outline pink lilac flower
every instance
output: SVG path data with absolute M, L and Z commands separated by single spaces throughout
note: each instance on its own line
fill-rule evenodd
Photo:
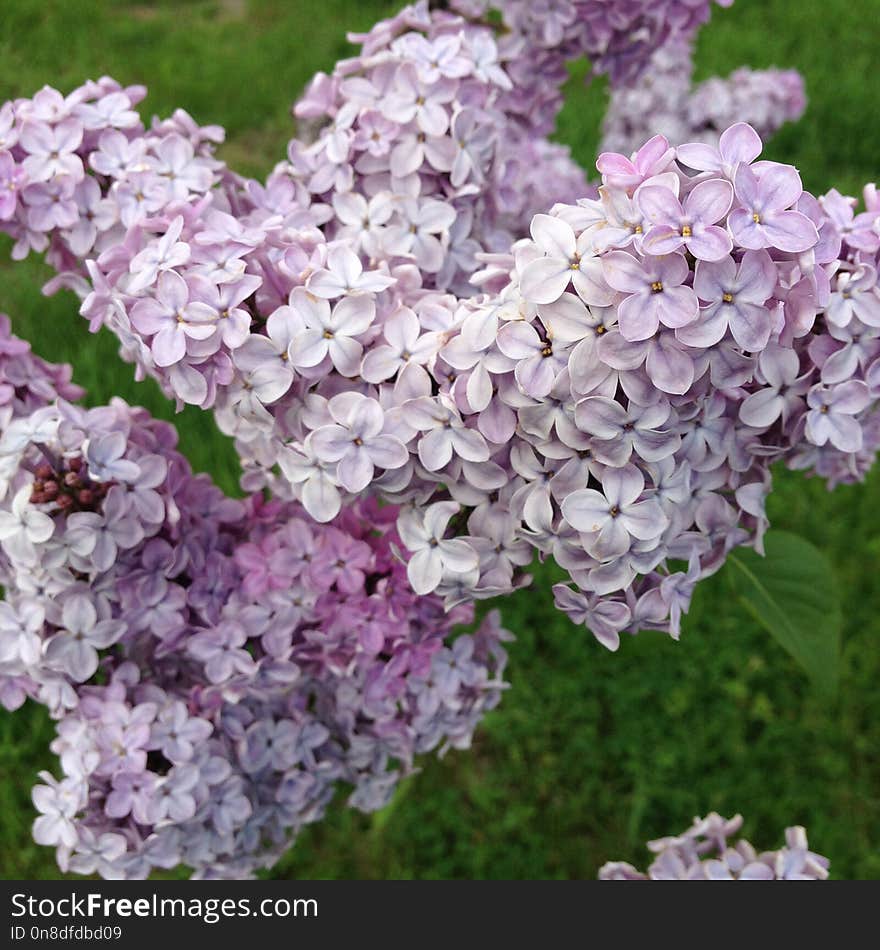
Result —
M 214 335 L 218 313 L 210 306 L 197 300 L 190 300 L 190 290 L 185 280 L 174 271 L 166 270 L 158 278 L 156 296 L 153 300 L 147 299 L 139 301 L 132 312 L 132 323 L 139 331 L 152 337 L 151 348 L 156 364 L 161 367 L 167 367 L 179 362 L 186 356 L 188 340 L 203 341 Z

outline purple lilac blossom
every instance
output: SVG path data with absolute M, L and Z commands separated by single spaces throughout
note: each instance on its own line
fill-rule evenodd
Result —
M 47 706 L 58 727 L 52 749 L 60 758 L 61 780 L 44 773 L 34 792 L 36 842 L 56 848 L 60 869 L 112 878 L 143 878 L 154 869 L 185 864 L 198 876 L 246 877 L 277 860 L 303 826 L 321 818 L 340 784 L 350 787 L 348 805 L 367 812 L 382 807 L 422 753 L 468 747 L 474 727 L 502 696 L 506 633 L 493 612 L 472 634 L 454 635 L 453 627 L 473 620 L 472 603 L 447 610 L 438 595 L 419 596 L 409 585 L 393 510 L 367 502 L 345 507 L 330 524 L 315 524 L 296 502 L 227 499 L 203 476 L 195 476 L 177 450 L 173 427 L 121 402 L 86 410 L 69 401 L 80 396 L 65 367 L 52 367 L 34 357 L 0 318 L 0 400 L 4 423 L 0 440 L 0 580 L 0 701 L 11 710 L 29 698 Z M 365 459 L 407 456 L 401 442 L 373 432 L 378 403 L 340 394 L 336 428 L 364 438 Z M 444 541 L 442 551 L 451 564 L 458 549 L 477 566 L 478 555 L 462 541 Z M 339 461 L 359 471 L 358 452 Z
M 676 34 L 655 51 L 640 76 L 612 85 L 608 110 L 603 121 L 600 151 L 631 153 L 649 136 L 659 133 L 675 144 L 698 143 L 704 147 L 717 147 L 721 132 L 737 122 L 749 123 L 765 141 L 786 123 L 799 120 L 806 106 L 803 78 L 793 70 L 739 68 L 727 77 L 715 77 L 693 85 L 693 42 L 692 37 Z
M 406 510 L 449 512 L 443 538 L 430 532 L 418 544 L 456 542 L 451 559 L 423 556 L 418 585 L 433 584 L 449 606 L 525 584 L 520 561 L 492 555 L 489 510 L 511 525 L 510 543 L 556 557 L 580 592 L 629 608 L 613 612 L 623 633 L 653 626 L 675 635 L 694 580 L 718 569 L 733 545 L 762 543 L 770 463 L 778 457 L 836 482 L 862 476 L 877 442 L 872 412 L 880 381 L 875 349 L 858 327 L 875 319 L 879 204 L 873 186 L 865 190 L 866 211 L 835 191 L 819 200 L 804 192 L 795 168 L 757 159 L 763 148 L 758 132 L 741 122 L 721 134 L 716 148 L 697 141 L 674 148 L 658 134 L 632 154 L 600 154 L 598 195 L 542 208 L 529 230 L 523 205 L 503 228 L 489 211 L 523 184 L 481 161 L 489 147 L 472 122 L 457 121 L 458 105 L 486 108 L 507 128 L 541 134 L 519 109 L 530 86 L 514 66 L 538 47 L 554 57 L 569 27 L 585 37 L 599 27 L 598 4 L 572 4 L 548 34 L 522 3 L 509 5 L 507 39 L 471 20 L 485 4 L 462 5 L 465 18 L 416 6 L 361 37 L 362 54 L 315 81 L 297 111 L 315 125 L 312 143 L 295 140 L 266 184 L 241 181 L 210 156 L 218 131 L 200 129 L 181 115 L 146 132 L 135 125 L 83 138 L 82 168 L 124 169 L 104 186 L 111 201 L 142 154 L 189 189 L 155 182 L 158 204 L 108 235 L 106 248 L 81 271 L 61 231 L 39 232 L 64 282 L 81 292 L 90 325 L 109 324 L 140 373 L 154 375 L 173 399 L 213 408 L 222 430 L 235 437 L 245 468 L 243 486 L 301 503 L 315 520 L 328 523 L 363 488 Z M 629 464 L 641 474 L 643 493 L 629 504 L 658 503 L 657 531 L 636 528 L 606 544 L 563 517 L 568 496 L 599 491 L 608 473 Z M 136 313 L 176 274 L 188 288 L 174 335 L 175 363 L 161 367 L 154 353 L 161 331 L 138 330 Z M 108 96 L 138 98 L 105 79 L 64 98 L 50 90 L 14 104 L 14 131 L 35 117 L 37 97 L 51 98 L 52 124 Z M 672 5 L 661 37 L 689 33 L 703 17 L 705 4 Z M 405 139 L 426 163 L 400 178 L 388 164 Z M 232 284 L 240 331 L 226 334 L 224 313 L 211 303 Z M 105 561 L 127 529 L 122 516 L 102 530 L 98 557 Z M 210 337 L 187 315 L 196 302 L 218 314 Z M 694 266 L 688 243 L 699 229 L 716 239 Z M 351 231 L 352 208 L 370 213 L 369 241 Z M 647 253 L 659 227 L 677 246 L 658 256 Z M 479 242 L 466 228 L 489 221 L 497 240 Z M 628 3 L 635 23 L 655 25 L 642 6 Z M 621 76 L 652 52 L 645 46 L 617 72 Z M 678 502 L 664 492 L 665 483 L 690 488 Z M 438 142 L 453 126 L 464 138 L 450 147 Z M 446 280 L 450 260 L 470 281 Z M 353 424 L 357 400 L 373 408 Z M 400 232 L 404 217 L 420 249 Z M 670 569 L 673 560 L 688 561 L 688 573 Z M 461 253 L 470 241 L 480 262 Z M 433 271 L 438 243 L 445 262 Z M 626 436 L 614 448 L 616 424 Z M 107 501 L 117 515 L 118 490 Z
M 644 873 L 626 862 L 608 862 L 599 871 L 599 880 L 697 880 L 704 881 L 824 880 L 828 878 L 829 859 L 810 851 L 804 827 L 798 826 L 785 829 L 785 845 L 777 850 L 758 852 L 746 839 L 728 840 L 739 831 L 743 823 L 742 815 L 728 820 L 713 812 L 703 818 L 695 818 L 692 826 L 680 835 L 649 841 L 647 847 L 656 856 Z
M 419 553 L 411 578 L 421 591 L 438 593 L 448 606 L 508 591 L 528 582 L 520 561 L 486 559 L 490 509 L 511 520 L 511 542 L 557 558 L 579 591 L 629 608 L 611 611 L 625 633 L 652 626 L 676 635 L 694 580 L 718 569 L 731 546 L 762 543 L 770 465 L 776 457 L 839 479 L 863 474 L 877 428 L 867 426 L 880 383 L 876 349 L 853 321 L 873 322 L 880 300 L 875 280 L 878 200 L 869 187 L 863 213 L 835 191 L 819 201 L 803 191 L 796 169 L 758 158 L 763 146 L 755 130 L 741 123 L 722 133 L 717 149 L 695 142 L 675 149 L 657 135 L 631 156 L 607 153 L 598 158 L 599 193 L 536 215 L 527 236 L 484 256 L 468 296 L 441 286 L 410 243 L 382 254 L 337 229 L 333 200 L 370 168 L 370 201 L 388 183 L 373 151 L 354 164 L 316 165 L 316 154 L 340 155 L 362 137 L 340 118 L 335 126 L 307 147 L 296 140 L 265 186 L 235 178 L 210 157 L 210 135 L 179 117 L 146 133 L 129 126 L 129 153 L 172 152 L 190 191 L 185 202 L 172 187 L 150 217 L 106 236 L 107 246 L 83 273 L 65 270 L 56 282 L 77 288 L 92 326 L 109 325 L 141 373 L 154 375 L 173 399 L 212 408 L 222 429 L 234 437 L 245 468 L 243 487 L 301 503 L 312 518 L 327 523 L 365 489 L 396 506 L 458 505 L 444 531 L 398 549 L 404 561 Z M 439 44 L 453 74 L 461 74 L 475 27 L 450 15 L 409 13 L 370 34 L 365 50 L 394 49 L 383 74 L 396 110 L 421 90 L 394 123 L 413 122 L 432 136 L 451 123 L 449 92 L 464 75 L 434 75 L 422 41 Z M 602 534 L 568 497 L 593 498 L 623 465 L 638 471 L 643 489 L 625 504 L 653 512 L 651 525 L 614 515 Z M 314 84 L 300 111 L 323 116 L 327 98 L 371 95 L 377 81 L 353 74 L 380 68 L 367 58 L 347 75 Z M 436 219 L 452 166 L 400 185 L 408 201 L 436 202 L 408 215 L 411 228 Z M 92 557 L 108 565 L 130 530 L 116 485 L 106 499 L 112 519 L 101 527 Z M 32 549 L 41 526 L 24 527 L 11 508 L 3 530 L 24 554 Z M 663 503 L 658 472 L 692 491 L 682 504 Z M 78 266 L 59 231 L 51 231 L 50 260 Z M 498 182 L 481 172 L 468 195 L 497 196 Z M 121 94 L 109 80 L 69 101 Z M 450 258 L 455 249 L 429 222 L 425 234 Z M 237 331 L 227 331 L 228 310 L 212 302 L 223 298 L 235 302 Z M 474 89 L 506 85 L 493 70 L 490 79 L 474 74 Z M 99 138 L 91 146 L 127 155 L 120 142 Z M 389 129 L 373 115 L 367 127 L 380 136 Z M 610 644 L 606 616 L 593 632 Z M 18 100 L 16 114 L 30 122 L 28 101 Z M 87 531 L 91 513 L 76 513 L 79 531 Z M 687 573 L 670 569 L 673 559 L 692 564 Z M 214 648 L 235 657 L 234 640 Z M 83 151 L 83 167 L 94 167 L 93 152 Z

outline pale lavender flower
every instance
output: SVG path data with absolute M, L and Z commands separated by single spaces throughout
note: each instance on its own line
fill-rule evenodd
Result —
M 682 254 L 671 254 L 660 257 L 646 256 L 642 262 L 626 251 L 613 251 L 602 259 L 604 275 L 609 285 L 627 296 L 618 306 L 618 324 L 621 335 L 630 342 L 646 340 L 656 333 L 660 324 L 672 328 L 678 328 L 694 322 L 698 316 L 698 302 L 693 290 L 683 285 L 689 274 L 687 263 Z
M 405 199 L 397 209 L 399 223 L 390 223 L 383 234 L 383 245 L 388 252 L 397 255 L 412 255 L 420 270 L 429 273 L 437 272 L 443 264 L 444 247 L 443 241 L 456 216 L 455 209 L 448 203 L 429 198 L 423 200 Z
M 421 324 L 414 311 L 407 307 L 401 307 L 388 317 L 383 325 L 383 336 L 387 343 L 372 347 L 364 356 L 361 367 L 361 376 L 370 383 L 378 383 L 391 378 L 409 364 L 424 365 L 438 351 L 442 340 L 437 333 L 421 334 Z
M 558 584 L 553 587 L 555 605 L 568 615 L 573 623 L 585 625 L 601 644 L 613 652 L 619 648 L 620 643 L 619 634 L 630 623 L 631 613 L 626 604 L 596 597 L 591 598 L 579 591 L 574 591 L 566 584 Z
M 674 454 L 681 444 L 681 436 L 662 428 L 669 418 L 671 410 L 668 401 L 661 399 L 651 406 L 641 407 L 632 402 L 626 409 L 620 403 L 606 397 L 595 396 L 583 399 L 576 404 L 575 417 L 579 429 L 592 437 L 590 444 L 592 453 L 600 462 L 617 467 L 625 465 L 635 452 L 639 458 L 647 462 L 658 462 Z
M 357 338 L 366 332 L 375 319 L 375 305 L 371 299 L 358 296 L 345 297 L 331 308 L 327 300 L 310 297 L 308 292 L 297 289 L 291 296 L 290 309 L 294 311 L 304 326 L 292 336 L 289 347 L 290 360 L 298 369 L 315 367 L 328 357 L 338 372 L 345 376 L 357 375 L 363 353 L 363 345 Z
M 676 150 L 676 156 L 686 166 L 697 171 L 723 173 L 728 180 L 733 181 L 738 167 L 741 163 L 749 165 L 761 154 L 763 144 L 757 132 L 748 123 L 738 122 L 726 129 L 721 135 L 717 149 L 703 143 L 694 143 L 679 145 Z
M 818 243 L 818 233 L 815 226 L 804 214 L 790 209 L 798 200 L 803 192 L 800 176 L 792 166 L 776 165 L 762 169 L 759 176 L 744 162 L 736 168 L 734 179 L 736 196 L 743 205 L 730 213 L 729 226 L 734 239 L 743 247 L 755 250 L 770 247 L 789 252 L 804 252 Z
M 74 118 L 67 118 L 53 126 L 40 122 L 25 122 L 22 126 L 19 138 L 19 145 L 27 154 L 23 163 L 23 170 L 31 182 L 47 182 L 56 177 L 69 176 L 75 182 L 81 179 L 84 173 L 81 159 L 76 153 L 82 141 L 83 125 Z
M 746 351 L 759 352 L 766 347 L 772 333 L 772 314 L 766 303 L 775 290 L 778 279 L 777 269 L 769 254 L 763 250 L 748 250 L 737 265 L 730 255 L 716 262 L 699 261 L 696 267 L 693 286 L 696 294 L 703 303 L 697 321 L 676 330 L 676 338 L 690 346 L 709 347 L 718 343 L 729 330 L 737 344 Z
M 12 559 L 27 563 L 33 563 L 37 557 L 37 546 L 47 541 L 54 534 L 55 526 L 53 520 L 46 514 L 31 504 L 32 485 L 25 485 L 14 495 L 9 511 L 0 510 L 0 545 Z
M 179 215 L 171 223 L 161 237 L 149 244 L 131 259 L 129 270 L 132 276 L 128 283 L 128 292 L 135 293 L 153 284 L 161 273 L 169 271 L 187 262 L 191 254 L 191 247 L 185 242 L 179 240 L 183 229 L 184 219 Z
M 561 505 L 565 520 L 579 532 L 593 536 L 588 543 L 602 560 L 621 556 L 629 550 L 633 540 L 649 541 L 659 537 L 669 522 L 657 502 L 652 499 L 638 501 L 644 490 L 644 477 L 634 465 L 627 465 L 619 469 L 607 469 L 602 476 L 602 493 L 592 489 L 585 489 L 571 493 Z
M 672 190 L 664 186 L 647 184 L 639 188 L 635 197 L 638 206 L 652 226 L 644 236 L 642 246 L 647 253 L 657 256 L 671 253 L 683 246 L 699 261 L 716 261 L 728 255 L 732 249 L 732 240 L 725 229 L 716 224 L 727 215 L 733 201 L 733 187 L 725 180 L 713 179 L 700 182 L 689 193 L 683 205 Z
M 346 490 L 355 493 L 362 492 L 374 477 L 374 468 L 393 469 L 399 468 L 407 462 L 409 454 L 403 443 L 393 435 L 383 434 L 385 420 L 381 405 L 375 400 L 353 393 L 338 395 L 329 401 L 328 408 L 336 423 L 315 429 L 311 437 L 311 447 L 322 461 L 338 463 L 336 471 L 339 482 Z
M 158 366 L 167 367 L 180 362 L 185 357 L 189 340 L 202 341 L 209 339 L 215 333 L 218 314 L 211 306 L 197 300 L 191 300 L 189 288 L 183 277 L 171 270 L 164 270 L 158 277 L 155 299 L 142 299 L 133 307 L 131 318 L 133 326 L 142 333 L 152 336 L 151 349 Z
M 548 304 L 558 300 L 571 282 L 584 303 L 596 306 L 606 306 L 611 303 L 611 296 L 604 279 L 602 263 L 592 251 L 590 233 L 585 231 L 577 238 L 572 227 L 563 220 L 549 215 L 539 214 L 532 219 L 531 234 L 541 255 L 533 259 L 525 268 L 520 278 L 520 290 L 526 299 L 539 304 Z
M 877 287 L 877 270 L 869 264 L 862 264 L 852 272 L 838 272 L 836 290 L 831 296 L 826 312 L 827 319 L 836 326 L 845 327 L 854 317 L 871 327 L 880 327 L 880 294 Z
M 860 424 L 855 417 L 870 403 L 870 393 L 865 383 L 859 380 L 852 380 L 832 387 L 816 385 L 807 393 L 807 402 L 810 409 L 806 417 L 806 430 L 808 438 L 816 445 L 821 446 L 829 442 L 841 452 L 858 452 L 862 445 L 863 436 Z
M 83 445 L 83 454 L 88 464 L 90 478 L 99 481 L 113 481 L 134 482 L 141 475 L 141 469 L 138 464 L 125 458 L 127 443 L 125 433 L 118 431 L 104 434 L 95 439 L 87 439 Z
M 347 245 L 340 243 L 330 246 L 327 256 L 327 267 L 316 270 L 309 279 L 307 286 L 311 293 L 319 298 L 331 299 L 351 294 L 380 292 L 393 284 L 395 279 L 374 271 L 364 271 L 361 261 Z
M 86 785 L 74 777 L 65 778 L 59 783 L 46 772 L 41 772 L 40 776 L 46 784 L 35 786 L 32 792 L 33 803 L 41 814 L 34 822 L 33 833 L 35 841 L 39 844 L 54 846 L 61 845 L 71 848 L 77 843 L 78 837 L 73 819 L 85 805 Z
M 420 397 L 406 402 L 403 407 L 403 418 L 408 426 L 424 434 L 418 439 L 418 456 L 424 467 L 433 472 L 444 468 L 455 455 L 469 462 L 482 462 L 487 460 L 490 454 L 484 438 L 478 431 L 464 425 L 456 408 L 447 398 Z
M 92 603 L 85 596 L 75 595 L 64 603 L 61 614 L 61 626 L 58 632 L 52 635 L 46 643 L 46 658 L 50 665 L 61 670 L 77 682 L 85 682 L 97 671 L 99 660 L 98 649 L 106 648 L 116 642 L 126 630 L 122 622 L 106 619 L 98 620 L 98 615 Z
M 762 376 L 768 385 L 750 394 L 740 405 L 739 416 L 747 425 L 761 428 L 771 425 L 781 416 L 784 424 L 803 404 L 803 398 L 809 387 L 808 377 L 799 377 L 800 366 L 797 354 L 778 346 L 771 345 L 761 353 L 758 363 Z

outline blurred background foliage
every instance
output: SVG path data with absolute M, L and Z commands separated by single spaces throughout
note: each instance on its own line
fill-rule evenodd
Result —
M 472 750 L 425 762 L 423 771 L 404 782 L 392 805 L 374 817 L 356 814 L 335 803 L 324 822 L 307 830 L 270 875 L 293 878 L 592 878 L 605 859 L 643 860 L 645 839 L 676 832 L 707 810 L 746 814 L 745 833 L 761 847 L 777 847 L 785 824 L 802 823 L 838 878 L 880 878 L 880 583 L 880 471 L 860 485 L 827 493 L 820 483 L 780 470 L 769 508 L 773 525 L 802 534 L 822 549 L 832 562 L 845 606 L 841 684 L 836 700 L 820 697 L 786 654 L 735 601 L 726 571 L 699 587 L 680 644 L 653 632 L 626 641 L 614 656 L 553 609 L 549 587 L 556 577 L 551 566 L 538 569 L 533 587 L 502 603 L 506 623 L 516 634 L 508 675 L 513 687 L 479 733 Z M 124 83 L 148 83 L 144 117 L 184 107 L 202 123 L 222 123 L 229 135 L 220 155 L 241 173 L 262 176 L 281 158 L 292 131 L 289 106 L 312 74 L 352 52 L 344 33 L 367 28 L 397 5 L 375 0 L 204 0 L 131 3 L 111 0 L 0 0 L 0 100 L 30 95 L 46 82 L 64 91 L 107 73 Z M 728 73 L 740 65 L 794 67 L 805 75 L 810 104 L 804 120 L 778 134 L 766 154 L 800 167 L 806 187 L 819 193 L 833 186 L 851 195 L 879 175 L 880 127 L 876 120 L 880 23 L 873 0 L 738 0 L 731 10 L 717 10 L 698 40 L 697 79 Z M 178 416 L 152 383 L 135 384 L 109 335 L 90 336 L 72 295 L 40 296 L 50 271 L 35 258 L 12 266 L 5 238 L 0 241 L 0 310 L 12 314 L 14 330 L 47 359 L 71 362 L 93 405 L 118 395 L 178 424 L 183 448 L 197 470 L 209 470 L 228 492 L 236 490 L 236 455 L 208 415 L 192 408 Z M 11 716 L 0 711 L 0 877 L 59 877 L 52 852 L 32 844 L 30 789 L 40 768 L 52 768 L 51 725 L 42 710 L 31 705 Z M 591 169 L 606 97 L 604 84 L 583 88 L 584 68 L 575 68 L 557 135 Z

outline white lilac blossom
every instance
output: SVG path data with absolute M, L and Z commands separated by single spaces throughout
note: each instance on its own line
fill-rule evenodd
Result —
M 340 785 L 350 787 L 349 806 L 368 812 L 382 807 L 422 753 L 467 747 L 474 727 L 502 696 L 506 633 L 493 613 L 471 634 L 453 635 L 454 626 L 474 619 L 471 603 L 447 611 L 438 595 L 418 596 L 407 581 L 407 568 L 397 556 L 396 510 L 367 503 L 347 507 L 329 524 L 315 524 L 296 502 L 227 499 L 203 476 L 194 476 L 177 449 L 174 429 L 121 402 L 87 410 L 67 401 L 80 395 L 65 369 L 36 360 L 0 321 L 0 394 L 4 423 L 0 449 L 0 585 L 0 701 L 11 710 L 29 697 L 47 706 L 58 727 L 52 749 L 60 757 L 61 780 L 44 773 L 34 792 L 36 841 L 55 848 L 61 869 L 113 878 L 142 878 L 155 869 L 185 864 L 198 876 L 244 877 L 275 862 L 305 824 L 319 820 Z M 363 440 L 363 449 L 344 450 L 338 465 L 369 482 L 373 463 L 404 462 L 408 454 L 399 440 L 373 432 L 378 403 L 356 394 L 340 394 L 331 409 L 339 421 L 329 443 Z M 458 549 L 477 567 L 477 555 L 463 541 L 443 541 L 441 551 L 451 567 Z
M 740 830 L 744 820 L 739 814 L 728 820 L 713 812 L 703 818 L 695 818 L 691 828 L 679 835 L 648 842 L 647 847 L 655 856 L 645 873 L 624 862 L 608 862 L 599 871 L 600 880 L 689 880 L 708 881 L 824 880 L 828 878 L 829 859 L 810 851 L 805 830 L 801 825 L 785 829 L 785 845 L 777 850 L 758 852 L 746 839 L 728 840 Z

